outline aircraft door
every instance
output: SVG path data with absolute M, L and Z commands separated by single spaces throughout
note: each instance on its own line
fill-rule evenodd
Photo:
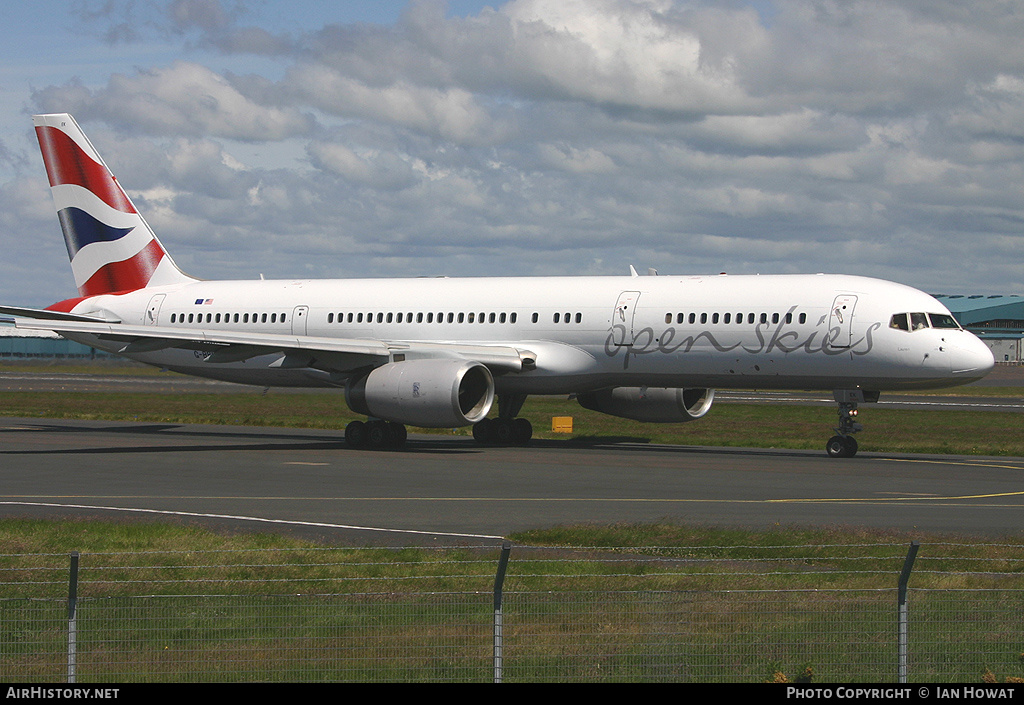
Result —
M 307 335 L 308 306 L 298 306 L 294 308 L 292 316 L 292 335 Z
M 148 306 L 144 322 L 145 325 L 157 325 L 159 321 L 159 316 L 161 307 L 166 295 L 164 294 L 158 294 L 153 296 Z
M 640 292 L 634 291 L 625 291 L 620 294 L 616 302 L 613 312 L 611 325 L 613 346 L 632 346 L 634 341 L 634 319 Z
M 829 320 L 829 344 L 830 348 L 843 349 L 848 348 L 852 345 L 853 331 L 852 324 L 857 297 L 853 295 L 839 295 L 834 299 Z

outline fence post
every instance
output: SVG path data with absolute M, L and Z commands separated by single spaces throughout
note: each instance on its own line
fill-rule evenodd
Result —
M 908 622 L 908 614 L 907 601 L 908 585 L 911 573 L 920 544 L 916 541 L 912 541 L 899 577 L 898 590 L 898 683 L 907 683 Z
M 68 597 L 68 642 L 67 665 L 67 683 L 76 683 L 77 635 L 77 594 L 79 554 L 76 550 L 70 554 L 70 563 Z
M 511 542 L 505 541 L 502 546 L 497 572 L 495 578 L 493 594 L 494 619 L 493 626 L 493 655 L 494 683 L 502 683 L 503 655 L 503 637 L 502 590 L 511 548 Z

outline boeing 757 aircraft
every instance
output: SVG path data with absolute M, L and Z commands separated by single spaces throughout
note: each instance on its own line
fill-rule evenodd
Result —
M 834 392 L 840 419 L 825 448 L 830 456 L 848 457 L 856 454 L 857 404 L 876 401 L 882 391 L 949 387 L 981 379 L 994 365 L 991 352 L 934 298 L 907 286 L 871 278 L 822 274 L 773 276 L 638 276 L 631 266 L 631 276 L 202 281 L 180 270 L 70 114 L 35 115 L 35 126 L 79 295 L 41 309 L 0 307 L 18 327 L 53 330 L 68 338 L 151 365 L 193 375 L 261 386 L 323 386 L 343 388 L 348 407 L 369 419 L 348 424 L 344 437 L 351 447 L 392 447 L 405 442 L 405 424 L 423 427 L 471 426 L 480 443 L 526 443 L 533 433 L 528 421 L 517 417 L 528 395 L 573 395 L 585 408 L 640 421 L 682 423 L 702 418 L 711 408 L 715 388 L 822 390 Z M 487 418 L 497 399 L 497 418 Z

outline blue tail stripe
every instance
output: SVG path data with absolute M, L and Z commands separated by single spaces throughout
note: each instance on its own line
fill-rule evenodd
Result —
M 113 242 L 130 233 L 134 228 L 116 228 L 103 223 L 85 211 L 74 207 L 69 207 L 57 212 L 61 224 L 69 256 L 73 259 L 78 251 L 88 245 L 97 242 Z

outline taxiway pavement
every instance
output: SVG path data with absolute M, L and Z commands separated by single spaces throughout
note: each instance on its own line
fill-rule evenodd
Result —
M 400 545 L 496 544 L 513 532 L 562 524 L 675 521 L 717 526 L 842 526 L 978 535 L 1020 535 L 1024 513 L 1024 459 L 862 453 L 851 459 L 829 459 L 823 452 L 674 446 L 629 443 L 580 445 L 565 441 L 535 441 L 527 448 L 481 448 L 467 438 L 412 436 L 406 448 L 395 452 L 346 449 L 339 432 L 292 429 L 0 418 L 0 516 L 96 517 L 187 522 L 241 530 L 281 532 L 332 541 Z

